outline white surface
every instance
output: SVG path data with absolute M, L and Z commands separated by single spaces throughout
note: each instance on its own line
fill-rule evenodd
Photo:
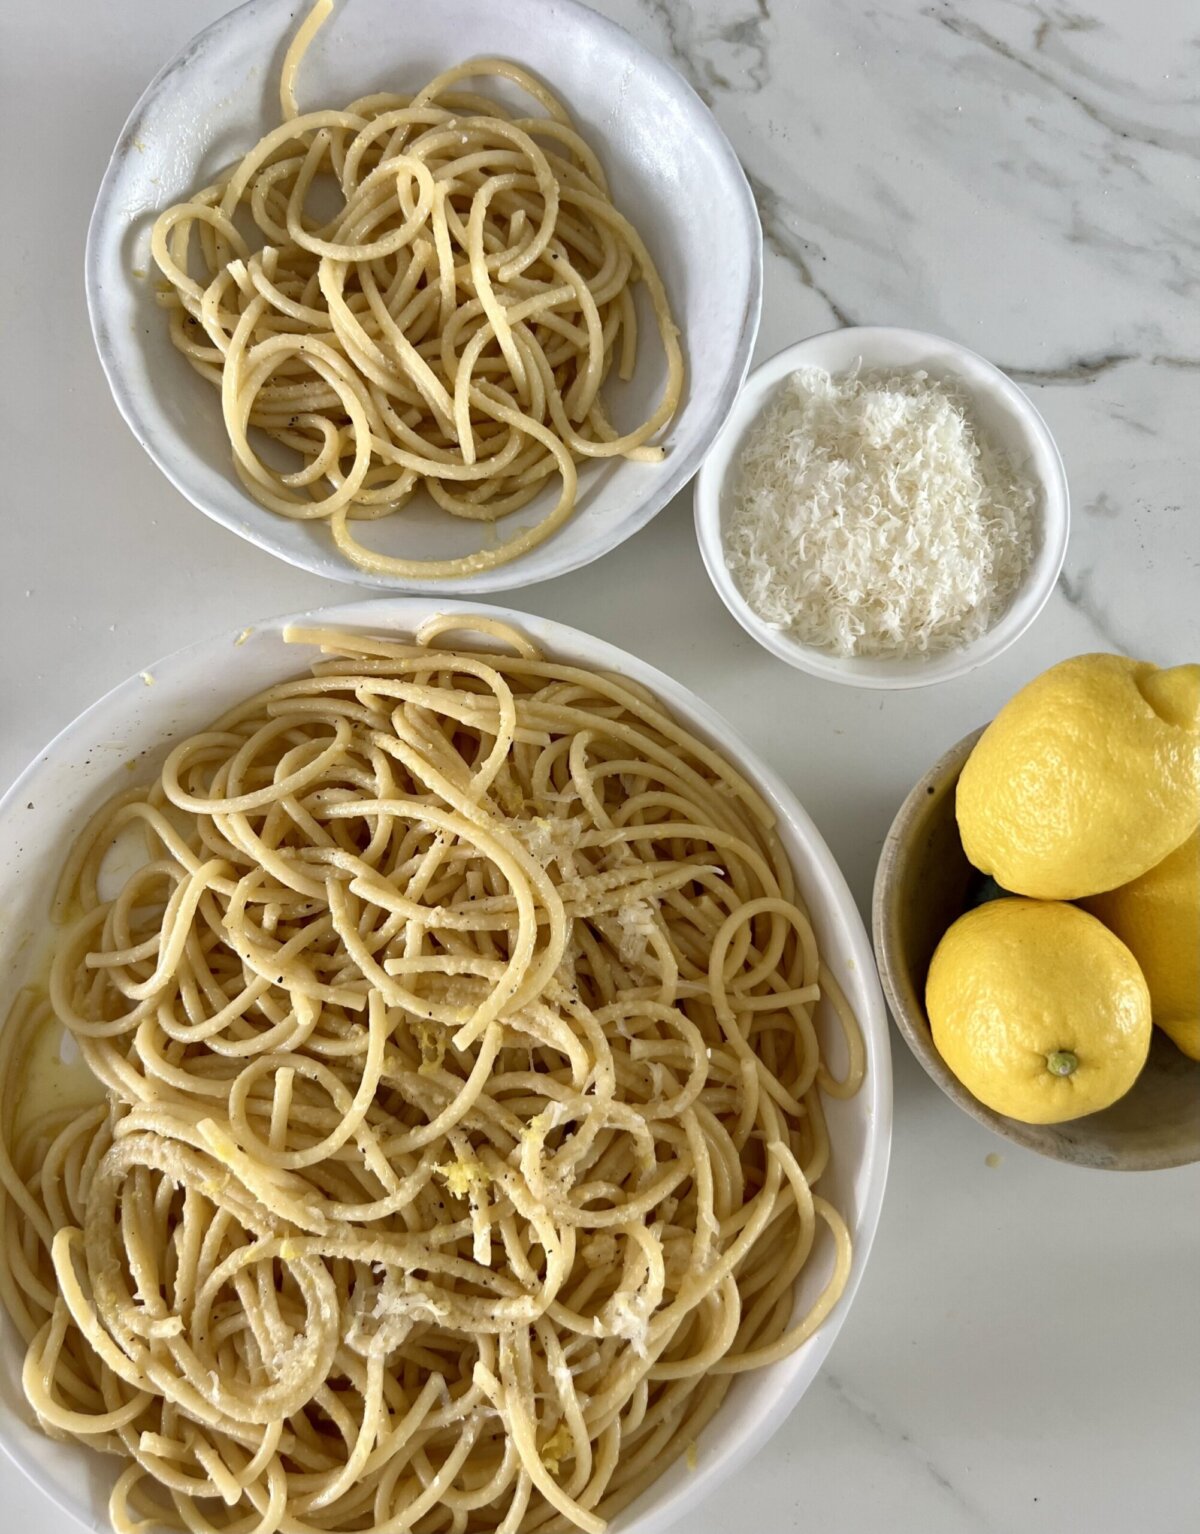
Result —
M 830 331 L 784 348 L 754 370 L 705 461 L 694 485 L 695 523 L 699 547 L 711 581 L 733 617 L 751 637 L 788 664 L 826 680 L 879 689 L 909 689 L 962 676 L 1004 652 L 1027 630 L 1049 600 L 1062 567 L 1069 531 L 1069 494 L 1061 457 L 1040 414 L 1027 396 L 987 360 L 959 344 L 925 333 L 897 327 L 859 326 Z M 1013 466 L 1035 486 L 1033 558 L 1009 605 L 989 630 L 971 643 L 922 657 L 839 656 L 806 644 L 760 618 L 747 601 L 725 562 L 724 535 L 736 495 L 738 460 L 746 438 L 787 377 L 801 368 L 816 367 L 836 377 L 861 364 L 863 370 L 925 371 L 933 380 L 957 389 L 969 404 L 971 417 L 984 439 L 1007 454 Z
M 365 573 L 339 552 L 324 521 L 291 521 L 257 504 L 235 474 L 216 394 L 175 348 L 155 299 L 150 234 L 156 213 L 207 183 L 279 123 L 278 68 L 297 19 L 310 8 L 296 0 L 250 0 L 185 45 L 148 88 L 120 134 L 97 203 L 87 246 L 87 294 L 97 345 L 119 408 L 147 452 L 179 490 L 216 521 L 305 570 L 365 586 L 395 590 L 498 591 L 561 575 L 594 560 L 645 525 L 690 479 L 745 376 L 758 326 L 762 280 L 761 232 L 749 188 L 725 136 L 683 78 L 606 19 L 568 0 L 429 0 L 397 10 L 396 0 L 345 0 L 316 34 L 295 86 L 301 110 L 340 106 L 377 89 L 415 89 L 472 55 L 507 55 L 526 65 L 561 98 L 608 173 L 616 204 L 640 231 L 659 269 L 684 338 L 686 375 L 680 408 L 661 439 L 668 452 L 659 465 L 608 459 L 581 466 L 578 502 L 570 520 L 544 543 L 495 570 L 434 582 Z M 489 548 L 544 519 L 559 498 L 556 476 L 527 507 L 496 524 L 452 518 L 422 492 L 398 515 L 355 528 L 362 543 L 385 554 L 424 559 L 455 558 Z M 617 428 L 630 429 L 656 408 L 666 379 L 666 363 L 645 286 L 638 283 L 639 359 L 631 381 L 610 378 L 603 397 Z M 524 94 L 489 81 L 488 89 L 522 112 L 534 109 Z
M 1066 459 L 1075 518 L 1063 579 L 1045 613 L 1008 653 L 967 679 L 895 695 L 833 686 L 789 669 L 746 637 L 714 596 L 693 541 L 690 494 L 596 567 L 519 594 L 515 605 L 615 640 L 703 694 L 780 771 L 824 833 L 865 910 L 880 843 L 906 790 L 938 755 L 1047 664 L 1083 650 L 1122 649 L 1160 663 L 1200 658 L 1200 526 L 1196 514 L 1200 364 L 1196 213 L 1195 7 L 1191 0 L 1077 0 L 1068 10 L 1031 0 L 875 0 L 869 8 L 834 0 L 743 0 L 605 0 L 605 9 L 707 93 L 757 188 L 769 242 L 760 356 L 843 321 L 908 324 L 961 340 L 1015 374 L 1042 411 Z M 1129 1534 L 1190 1534 L 1200 1496 L 1200 1217 L 1200 1168 L 1122 1177 L 1055 1165 L 1002 1142 L 953 1107 L 897 1044 L 895 1133 L 887 1199 L 869 1271 L 826 1368 L 766 1452 L 686 1521 L 687 1534 L 726 1534 L 751 1518 L 761 1534 Z M 114 138 L 145 82 L 196 28 L 219 15 L 223 0 L 127 0 L 112 6 L 62 1 L 2 8 L 0 49 L 5 237 L 0 250 L 0 425 L 6 449 L 0 594 L 0 782 L 8 783 L 56 730 L 108 687 L 170 649 L 272 612 L 341 600 L 341 588 L 287 568 L 194 513 L 141 453 L 111 404 L 88 333 L 81 277 L 86 220 Z M 21 1534 L 69 1534 L 70 1523 L 8 1467 L 0 1467 L 0 1527 Z
M 503 608 L 483 609 L 520 625 L 550 654 L 562 660 L 619 673 L 651 689 L 683 724 L 728 756 L 771 803 L 826 965 L 833 970 L 863 1028 L 868 1060 L 867 1082 L 851 1101 L 827 1103 L 832 1166 L 819 1187 L 845 1217 L 855 1247 L 852 1271 L 839 1306 L 814 1337 L 786 1360 L 737 1380 L 712 1423 L 699 1435 L 697 1470 L 677 1464 L 613 1524 L 623 1534 L 656 1534 L 706 1497 L 778 1427 L 812 1382 L 848 1313 L 868 1260 L 883 1197 L 891 1129 L 891 1081 L 887 1021 L 867 934 L 844 880 L 816 828 L 780 778 L 731 735 L 728 723 L 686 689 L 623 650 L 558 624 Z M 0 944 L 0 1018 L 40 957 L 38 937 L 71 831 L 128 780 L 122 764 L 135 761 L 148 773 L 161 763 L 173 739 L 204 728 L 243 698 L 296 674 L 315 653 L 281 640 L 287 623 L 409 634 L 434 613 L 473 606 L 423 597 L 360 602 L 258 623 L 247 637 L 233 629 L 156 662 L 109 693 L 64 731 L 0 802 L 0 908 L 7 914 Z M 104 1525 L 109 1485 L 97 1462 L 74 1446 L 52 1443 L 24 1420 L 28 1416 L 19 1384 L 23 1352 L 15 1329 L 0 1314 L 0 1442 L 62 1507 L 90 1525 Z M 823 1230 L 799 1287 L 796 1304 L 802 1313 L 816 1302 L 832 1268 L 833 1243 Z M 831 1007 L 822 1003 L 816 1021 L 830 1044 L 834 1073 L 844 1068 L 835 1043 L 840 1031 Z

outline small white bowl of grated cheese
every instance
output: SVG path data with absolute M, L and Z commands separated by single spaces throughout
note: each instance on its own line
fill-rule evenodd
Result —
M 753 371 L 700 471 L 695 487 L 695 522 L 705 566 L 722 600 L 747 632 L 787 663 L 826 679 L 874 688 L 908 688 L 960 676 L 1002 652 L 1028 628 L 1049 598 L 1063 563 L 1069 532 L 1069 495 L 1063 463 L 1045 422 L 1022 390 L 996 367 L 965 347 L 929 334 L 893 327 L 858 327 L 824 333 L 787 348 Z

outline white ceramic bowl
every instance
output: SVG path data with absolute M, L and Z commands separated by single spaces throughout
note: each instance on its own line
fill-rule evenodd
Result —
M 737 396 L 752 354 L 761 303 L 761 233 L 754 201 L 733 150 L 707 108 L 682 78 L 613 23 L 571 0 L 340 0 L 303 62 L 298 87 L 301 108 L 342 104 L 373 89 L 418 87 L 440 70 L 474 55 L 498 54 L 522 62 L 562 97 L 610 175 L 615 200 L 643 235 L 660 269 L 682 336 L 687 372 L 683 401 L 665 439 L 667 457 L 657 466 L 614 460 L 583 466 L 575 514 L 549 541 L 499 569 L 445 581 L 404 581 L 365 573 L 337 551 L 325 523 L 292 521 L 257 505 L 234 474 L 216 393 L 171 345 L 164 316 L 154 303 L 150 232 L 156 214 L 238 157 L 279 121 L 277 74 L 285 46 L 308 7 L 304 0 L 250 0 L 198 35 L 153 80 L 125 125 L 102 183 L 87 239 L 86 291 L 96 345 L 118 408 L 142 446 L 177 489 L 211 518 L 290 563 L 324 576 L 377 588 L 461 593 L 508 589 L 551 578 L 593 561 L 645 525 L 690 479 Z M 429 559 L 467 555 L 543 518 L 557 495 L 557 481 L 528 506 L 495 526 L 450 517 L 424 495 L 362 535 L 382 552 Z M 619 426 L 645 419 L 660 394 L 666 368 L 643 284 L 636 291 L 642 340 L 634 379 L 607 384 L 603 395 Z
M 1030 626 L 1052 593 L 1065 556 L 1069 530 L 1069 498 L 1065 469 L 1045 422 L 1024 392 L 992 363 L 959 344 L 926 333 L 894 327 L 851 327 L 814 336 L 784 349 L 754 370 L 702 467 L 695 486 L 695 524 L 702 557 L 713 584 L 732 615 L 766 649 L 797 668 L 826 679 L 871 688 L 910 688 L 961 676 L 1003 652 Z M 935 379 L 956 385 L 969 401 L 980 430 L 1030 476 L 1037 488 L 1034 555 L 1023 581 L 1006 611 L 986 633 L 967 645 L 918 658 L 840 657 L 799 641 L 762 620 L 752 609 L 726 566 L 723 529 L 731 512 L 738 456 L 743 440 L 784 379 L 802 366 L 818 366 L 837 376 L 861 360 L 865 369 L 924 369 Z
M 122 764 L 137 759 L 139 773 L 151 774 L 162 761 L 170 741 L 204 726 L 233 703 L 256 690 L 303 671 L 309 651 L 282 643 L 281 631 L 289 620 L 379 631 L 409 631 L 436 611 L 486 612 L 514 622 L 562 659 L 624 674 L 652 689 L 686 725 L 728 756 L 772 803 L 824 956 L 854 1006 L 865 1036 L 868 1066 L 865 1084 L 853 1100 L 826 1104 L 834 1160 L 820 1191 L 834 1199 L 847 1220 L 854 1243 L 853 1266 L 846 1293 L 820 1331 L 790 1358 L 738 1379 L 717 1415 L 700 1436 L 697 1470 L 678 1464 L 614 1522 L 614 1534 L 656 1534 L 692 1507 L 763 1445 L 811 1383 L 847 1314 L 870 1250 L 881 1208 L 891 1137 L 891 1072 L 886 1014 L 866 931 L 844 880 L 814 824 L 781 780 L 757 758 L 713 710 L 667 676 L 615 647 L 568 627 L 496 607 L 412 598 L 376 600 L 259 623 L 242 644 L 233 630 L 149 666 L 153 686 L 135 675 L 92 706 L 42 751 L 0 805 L 0 1021 L 45 943 L 47 903 L 72 830 L 129 776 Z M 20 1388 L 21 1351 L 15 1331 L 0 1308 L 0 1441 L 20 1468 L 63 1509 L 94 1530 L 107 1528 L 106 1504 L 115 1463 L 74 1445 L 52 1442 L 34 1427 Z M 822 1285 L 832 1253 L 827 1238 L 822 1258 L 805 1268 L 799 1300 L 808 1304 Z

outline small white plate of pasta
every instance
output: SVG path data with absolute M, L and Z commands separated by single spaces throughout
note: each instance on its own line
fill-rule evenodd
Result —
M 0 1444 L 59 1506 L 91 1528 L 509 1530 L 561 1527 L 658 1534 L 760 1449 L 817 1375 L 860 1282 L 881 1209 L 892 1127 L 887 1021 L 863 921 L 823 839 L 785 785 L 694 695 L 628 654 L 567 627 L 502 609 L 389 598 L 262 622 L 174 654 L 118 687 L 56 737 L 0 805 Z
M 689 482 L 734 402 L 752 356 L 761 302 L 761 233 L 752 195 L 730 144 L 690 85 L 613 23 L 571 0 L 427 0 L 398 10 L 392 0 L 319 0 L 307 11 L 286 0 L 250 0 L 194 38 L 151 84 L 128 119 L 103 180 L 89 231 L 85 271 L 89 311 L 99 356 L 120 412 L 154 463 L 195 507 L 244 538 L 310 572 L 377 588 L 468 593 L 527 585 L 590 563 L 640 528 Z

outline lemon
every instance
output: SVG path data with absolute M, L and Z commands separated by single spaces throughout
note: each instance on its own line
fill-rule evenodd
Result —
M 1057 1123 L 1098 1111 L 1123 1096 L 1136 1079 L 1145 1060 L 1151 1035 L 1151 1005 L 1146 981 L 1128 948 L 1097 919 L 1070 904 L 1016 898 L 991 901 L 963 915 L 945 933 L 932 959 L 926 986 L 926 1004 L 935 1044 L 951 1071 L 980 1101 L 997 1112 L 1030 1123 Z
M 1164 669 L 1116 655 L 1091 654 L 1060 662 L 1015 694 L 986 729 L 967 760 L 957 787 L 956 812 L 964 850 L 971 863 L 1014 893 L 1046 899 L 1070 900 L 1107 891 L 1135 879 L 1176 849 L 1200 825 L 1200 664 Z
M 1139 963 L 1148 984 L 1154 1020 L 1190 1058 L 1200 1060 L 1200 831 L 1138 879 L 1109 892 L 1090 898 L 1083 904 L 1127 945 Z

